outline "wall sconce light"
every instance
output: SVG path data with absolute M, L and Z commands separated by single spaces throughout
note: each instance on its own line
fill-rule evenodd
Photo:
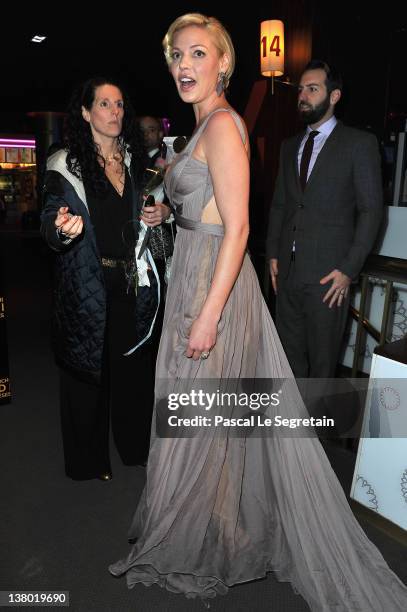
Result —
M 261 22 L 260 45 L 260 54 L 261 72 L 263 76 L 272 77 L 272 94 L 274 94 L 274 77 L 282 76 L 284 73 L 284 23 L 280 20 L 268 20 Z

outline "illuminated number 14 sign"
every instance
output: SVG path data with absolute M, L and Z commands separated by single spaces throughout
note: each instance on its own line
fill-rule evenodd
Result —
M 277 58 L 278 57 L 279 57 L 281 51 L 280 44 L 280 37 L 279 35 L 275 35 L 272 40 L 269 48 L 269 52 L 271 53 L 275 53 Z M 262 55 L 263 57 L 267 57 L 267 36 L 263 36 L 262 41 L 261 39 L 262 49 Z

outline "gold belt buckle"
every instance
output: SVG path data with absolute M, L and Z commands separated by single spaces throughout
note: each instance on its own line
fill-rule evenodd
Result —
M 115 268 L 117 265 L 117 260 L 106 258 L 102 257 L 101 260 L 102 266 L 106 267 Z

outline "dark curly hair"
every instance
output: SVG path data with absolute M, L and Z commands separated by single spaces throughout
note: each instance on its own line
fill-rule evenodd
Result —
M 122 130 L 119 138 L 119 142 L 123 155 L 126 149 L 132 154 L 132 171 L 137 181 L 142 179 L 146 163 L 141 131 L 135 121 L 134 111 L 129 98 L 123 87 L 112 78 L 94 77 L 87 80 L 74 91 L 68 107 L 68 113 L 65 121 L 64 138 L 64 145 L 67 150 L 67 168 L 74 175 L 87 183 L 96 194 L 101 195 L 105 194 L 109 184 L 104 171 L 104 161 L 100 154 L 99 149 L 93 138 L 90 125 L 82 116 L 82 107 L 90 110 L 95 99 L 96 89 L 104 85 L 112 85 L 118 88 L 122 94 L 124 111 Z

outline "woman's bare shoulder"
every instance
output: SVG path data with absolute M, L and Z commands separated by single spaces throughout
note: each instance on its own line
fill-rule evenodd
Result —
M 223 110 L 227 112 L 216 112 L 210 117 L 205 131 L 208 138 L 210 139 L 214 137 L 218 139 L 223 137 L 230 136 L 236 138 L 236 132 L 238 132 L 244 144 L 248 141 L 248 135 L 246 126 L 244 120 L 233 108 L 229 107 Z

